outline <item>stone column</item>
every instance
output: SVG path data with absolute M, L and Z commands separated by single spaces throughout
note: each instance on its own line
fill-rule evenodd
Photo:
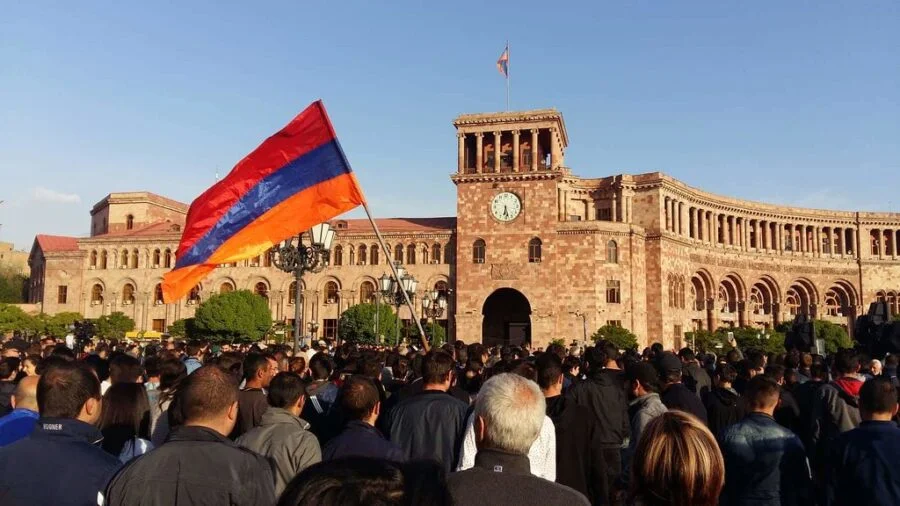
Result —
M 632 195 L 627 195 L 623 198 L 625 198 L 625 208 L 626 206 L 625 215 L 625 223 L 632 223 Z
M 550 130 L 551 144 L 551 169 L 558 169 L 561 165 L 561 149 L 559 136 L 558 132 L 555 127 Z
M 592 199 L 588 198 L 584 200 L 584 209 L 585 221 L 590 221 L 594 219 L 594 218 L 590 212 L 591 205 Z
M 736 221 L 734 215 L 730 215 L 726 217 L 727 227 L 727 231 L 725 235 L 725 240 L 726 244 L 732 246 L 736 246 Z
M 777 243 L 777 252 L 783 253 L 785 250 L 784 238 L 785 226 L 779 222 L 775 222 L 774 229 L 775 227 L 775 239 Z
M 612 195 L 611 208 L 611 220 L 614 222 L 620 221 L 618 219 L 618 214 L 617 210 L 618 204 L 617 192 L 615 189 Z
M 672 201 L 669 197 L 665 197 L 664 202 L 664 206 L 665 224 L 664 229 L 668 231 L 672 229 Z
M 684 217 L 685 205 L 683 202 L 678 202 L 678 212 L 677 210 L 678 222 L 677 233 L 681 236 L 685 235 Z
M 715 224 L 715 212 L 709 211 L 707 218 L 708 222 L 707 239 L 708 242 L 713 245 L 716 243 L 717 237 L 717 230 Z
M 566 221 L 566 218 L 564 210 L 564 193 L 562 188 L 558 186 L 558 217 L 559 221 Z
M 513 172 L 519 172 L 520 146 L 520 130 L 513 130 L 513 158 L 512 162 L 513 166 Z
M 465 133 L 458 133 L 458 172 L 462 175 L 465 171 Z
M 539 166 L 538 159 L 539 153 L 538 149 L 539 129 L 531 129 L 531 137 L 532 165 L 530 170 L 537 171 Z
M 696 220 L 697 215 L 696 208 L 689 208 L 689 235 L 691 239 L 696 239 L 697 231 L 697 218 Z
M 814 241 L 815 241 L 813 250 L 816 257 L 821 257 L 821 234 L 820 236 L 821 229 L 817 225 L 814 229 Z
M 484 152 L 483 147 L 483 134 L 484 133 L 480 132 L 475 133 L 476 139 L 476 164 L 475 173 L 483 173 L 483 156 Z
M 499 173 L 501 168 L 501 152 L 502 146 L 501 144 L 502 132 L 498 131 L 493 132 L 494 138 L 494 162 L 493 173 Z

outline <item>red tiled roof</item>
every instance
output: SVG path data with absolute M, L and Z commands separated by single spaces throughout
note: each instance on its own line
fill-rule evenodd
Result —
M 455 231 L 457 219 L 454 217 L 436 217 L 434 218 L 392 218 L 376 219 L 375 221 L 380 231 L 386 233 L 418 232 L 437 231 Z M 339 235 L 342 232 L 355 232 L 359 233 L 374 232 L 368 219 L 347 219 L 345 220 L 333 220 L 329 223 L 337 229 Z M 346 228 L 338 228 L 338 223 L 346 223 Z
M 78 251 L 78 239 L 74 237 L 46 235 L 37 235 L 35 240 L 40 247 L 42 251 L 46 252 L 61 251 Z

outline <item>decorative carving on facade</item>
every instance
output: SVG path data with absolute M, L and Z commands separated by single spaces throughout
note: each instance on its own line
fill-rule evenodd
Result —
M 491 264 L 491 280 L 515 280 L 519 279 L 520 267 L 518 265 L 502 263 L 503 264 Z

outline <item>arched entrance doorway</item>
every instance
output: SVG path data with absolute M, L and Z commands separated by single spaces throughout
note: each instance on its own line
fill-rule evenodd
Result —
M 509 288 L 502 288 L 493 292 L 486 300 L 483 307 L 482 342 L 486 345 L 518 345 L 531 342 L 531 326 L 530 321 L 531 307 L 526 297 L 519 291 Z

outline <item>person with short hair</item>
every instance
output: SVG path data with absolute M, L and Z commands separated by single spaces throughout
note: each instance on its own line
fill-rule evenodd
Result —
M 313 434 L 309 432 L 309 423 L 299 417 L 306 399 L 305 395 L 306 383 L 297 373 L 284 372 L 278 374 L 271 380 L 267 394 L 269 409 L 263 414 L 260 424 L 236 439 L 238 444 L 267 458 L 272 465 L 275 482 L 275 494 L 279 495 L 291 479 L 304 469 L 322 460 L 321 450 L 318 441 Z
M 693 350 L 687 346 L 679 351 L 678 356 L 681 360 L 683 364 L 682 370 L 683 376 L 683 383 L 701 399 L 712 389 L 712 381 L 708 373 L 701 367 Z
M 339 390 L 338 386 L 330 379 L 335 366 L 326 352 L 316 352 L 309 360 L 309 370 L 311 381 L 307 388 L 307 400 L 301 417 L 310 423 L 312 433 L 316 435 L 322 448 L 340 431 L 340 423 L 336 421 L 337 416 L 332 408 L 336 403 Z
M 343 383 L 339 397 L 341 412 L 348 420 L 341 434 L 329 442 L 323 451 L 323 460 L 332 460 L 349 457 L 364 457 L 382 459 L 398 462 L 406 461 L 405 453 L 395 444 L 387 440 L 375 425 L 380 413 L 381 405 L 379 392 L 373 379 L 354 374 Z
M 629 381 L 629 414 L 631 433 L 628 447 L 623 453 L 623 482 L 627 483 L 629 479 L 629 465 L 634 456 L 641 435 L 648 424 L 655 418 L 669 410 L 663 403 L 660 398 L 661 385 L 659 375 L 655 367 L 647 362 L 637 362 L 629 366 L 626 370 L 626 374 Z
M 217 505 L 228 504 L 236 506 L 271 505 L 275 503 L 274 480 L 270 466 L 264 457 L 243 448 L 227 438 L 238 419 L 238 385 L 233 375 L 215 366 L 203 366 L 187 377 L 178 390 L 178 404 L 185 420 L 184 424 L 174 429 L 165 444 L 144 456 L 131 462 L 109 483 L 106 500 L 109 506 Z
M 190 341 L 185 348 L 185 356 L 183 360 L 188 374 L 191 374 L 203 365 L 202 360 L 204 345 L 198 341 Z
M 723 458 L 715 439 L 703 423 L 688 413 L 677 411 L 669 411 L 654 418 L 645 428 L 639 440 L 632 466 L 632 478 L 629 493 L 631 504 L 646 506 L 716 506 L 725 481 L 725 471 Z
M 239 393 L 238 400 L 239 405 L 238 420 L 230 437 L 234 440 L 260 424 L 264 413 L 268 410 L 269 405 L 266 391 L 273 377 L 278 373 L 277 363 L 273 356 L 257 353 L 251 353 L 244 359 L 243 368 L 245 384 Z
M 5 506 L 32 505 L 77 505 L 92 506 L 101 501 L 104 488 L 120 466 L 120 461 L 97 446 L 103 437 L 96 427 L 102 413 L 102 400 L 99 381 L 89 367 L 82 363 L 65 362 L 48 369 L 39 377 L 36 394 L 38 409 L 41 415 L 32 433 L 26 437 L 0 449 L 0 502 Z
M 0 418 L 0 447 L 6 446 L 27 436 L 32 432 L 39 417 L 37 399 L 37 387 L 39 380 L 39 376 L 26 376 L 20 380 L 11 398 L 11 407 L 15 408 L 8 414 Z
M 860 409 L 862 420 L 858 428 L 846 432 L 837 437 L 825 460 L 824 493 L 821 503 L 825 506 L 856 504 L 871 506 L 884 506 L 900 504 L 900 469 L 897 459 L 900 454 L 900 429 L 892 420 L 898 413 L 898 390 L 888 378 L 877 377 L 865 382 L 860 391 Z
M 474 468 L 452 474 L 448 480 L 449 489 L 457 505 L 481 504 L 525 506 L 534 505 L 546 506 L 551 504 L 588 505 L 588 500 L 583 494 L 569 487 L 551 482 L 532 475 L 527 454 L 542 428 L 546 406 L 544 397 L 537 384 L 515 374 L 501 373 L 486 381 L 478 395 L 474 408 L 476 442 L 478 449 Z
M 122 353 L 118 353 L 109 360 L 109 376 L 108 380 L 103 382 L 102 387 L 103 394 L 105 394 L 109 387 L 114 384 L 121 383 L 142 383 L 144 370 L 139 360 L 133 356 Z
M 674 353 L 665 352 L 657 356 L 656 365 L 662 384 L 662 390 L 661 399 L 664 405 L 670 410 L 679 410 L 692 414 L 704 423 L 708 424 L 708 416 L 705 408 L 698 396 L 682 383 L 683 376 L 682 369 L 682 361 Z
M 720 446 L 725 460 L 726 481 L 721 500 L 722 504 L 738 506 L 747 505 L 763 505 L 798 506 L 811 504 L 811 481 L 809 468 L 802 442 L 796 435 L 776 422 L 773 415 L 779 402 L 780 386 L 768 376 L 756 376 L 747 383 L 744 396 L 749 413 L 739 422 L 724 429 L 720 437 Z
M 422 372 L 422 391 L 408 397 L 395 406 L 386 416 L 385 424 L 388 429 L 389 439 L 402 449 L 407 459 L 433 459 L 439 462 L 446 472 L 450 472 L 459 459 L 459 451 L 466 421 L 467 404 L 451 396 L 448 391 L 453 381 L 455 366 L 453 358 L 443 351 L 431 351 L 424 358 Z
M 705 398 L 705 405 L 708 417 L 708 427 L 713 434 L 718 437 L 725 428 L 739 421 L 743 418 L 745 410 L 740 396 L 732 386 L 737 376 L 737 370 L 730 364 L 722 364 L 715 372 L 715 385 Z
M 842 349 L 834 357 L 833 369 L 835 374 L 835 380 L 818 388 L 813 398 L 811 418 L 812 425 L 811 442 L 813 446 L 814 464 L 817 476 L 821 473 L 824 463 L 824 455 L 828 453 L 831 442 L 840 434 L 856 428 L 861 422 L 859 407 L 859 393 L 864 383 L 858 375 L 860 364 L 858 355 L 852 349 Z

